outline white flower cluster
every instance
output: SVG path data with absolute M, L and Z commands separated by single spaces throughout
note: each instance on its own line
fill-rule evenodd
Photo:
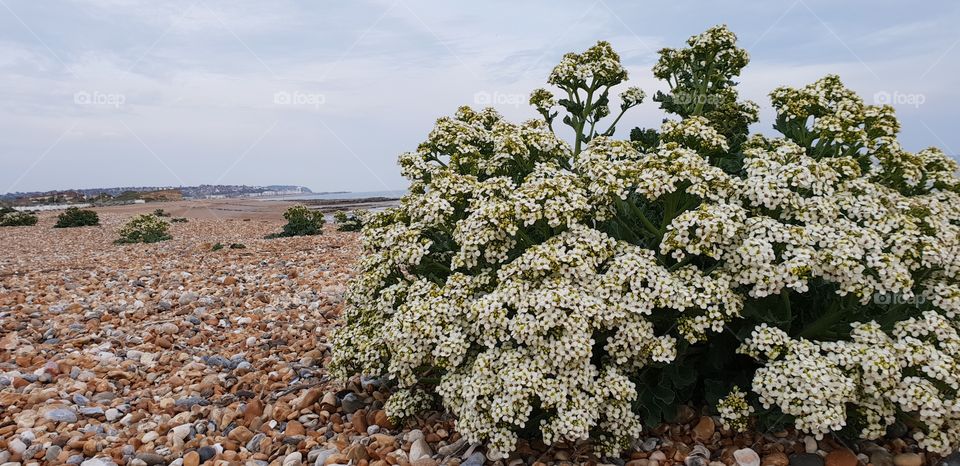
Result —
M 837 75 L 829 75 L 811 84 L 799 89 L 784 87 L 775 89 L 770 96 L 779 116 L 787 122 L 794 122 L 804 125 L 812 118 L 812 131 L 804 138 L 806 143 L 813 145 L 816 140 L 818 148 L 834 145 L 841 146 L 840 155 L 852 155 L 863 148 L 875 149 L 885 144 L 895 143 L 894 137 L 901 129 L 891 106 L 868 106 L 851 90 L 845 87 Z
M 920 445 L 938 453 L 960 446 L 960 337 L 960 190 L 954 162 L 935 149 L 909 155 L 895 144 L 898 125 L 889 108 L 867 106 L 833 76 L 802 89 L 779 89 L 772 94 L 784 138 L 727 138 L 717 130 L 718 122 L 699 115 L 666 122 L 642 153 L 631 143 L 597 135 L 577 154 L 541 120 L 512 125 L 493 110 L 459 109 L 453 117 L 442 118 L 418 150 L 401 156 L 400 164 L 412 187 L 399 206 L 365 219 L 363 256 L 334 345 L 333 366 L 342 375 L 362 373 L 390 376 L 400 387 L 386 408 L 395 416 L 409 415 L 429 400 L 421 389 L 434 389 L 458 420 L 457 429 L 471 441 L 488 440 L 490 457 L 503 458 L 513 449 L 519 429 L 538 424 L 545 442 L 596 439 L 608 451 L 617 451 L 639 435 L 642 421 L 634 410 L 641 370 L 671 364 L 693 345 L 702 345 L 734 326 L 751 334 L 740 351 L 764 363 L 755 373 L 752 390 L 763 404 L 795 417 L 797 428 L 820 436 L 847 425 L 849 403 L 864 421 L 863 436 L 878 437 L 898 414 L 916 418 Z M 796 337 L 807 328 L 756 321 L 755 307 L 793 299 L 795 316 L 818 317 L 842 307 L 869 316 L 841 338 L 821 341 Z M 570 81 L 620 82 L 626 74 L 609 44 L 601 43 L 582 54 L 567 54 L 549 80 L 559 86 Z M 737 72 L 747 58 L 733 46 L 733 35 L 722 26 L 690 40 L 691 49 L 664 52 L 693 57 L 723 57 L 727 74 Z M 752 410 L 739 388 L 723 399 L 717 408 L 729 427 L 743 429 Z M 555 103 L 549 91 L 536 91 L 530 100 L 547 119 Z M 922 306 L 875 303 L 877 295 L 922 301 Z M 643 93 L 630 89 L 621 99 L 639 103 Z
M 779 329 L 759 326 L 740 350 L 769 362 L 754 375 L 753 388 L 766 408 L 776 404 L 784 413 L 795 416 L 797 428 L 818 435 L 841 429 L 847 421 L 846 403 L 854 404 L 863 423 L 861 434 L 868 439 L 882 437 L 899 412 L 908 414 L 925 428 L 914 435 L 922 448 L 948 455 L 960 441 L 960 337 L 958 324 L 933 311 L 927 311 L 919 318 L 911 318 L 897 323 L 889 335 L 875 322 L 854 324 L 850 341 L 818 342 L 792 339 Z
M 553 94 L 550 91 L 541 88 L 533 91 L 530 96 L 529 103 L 541 113 L 547 113 L 558 104 Z
M 716 408 L 723 424 L 727 428 L 739 432 L 746 430 L 750 416 L 754 410 L 747 400 L 746 395 L 739 387 L 734 386 L 728 395 L 719 401 Z
M 736 35 L 724 25 L 719 25 L 711 28 L 703 33 L 690 37 L 687 42 L 688 47 L 681 49 L 666 48 L 660 51 L 661 59 L 653 68 L 653 72 L 656 77 L 667 80 L 675 70 L 671 68 L 672 64 L 680 62 L 693 63 L 704 66 L 707 59 L 711 59 L 711 65 L 718 67 L 730 67 L 720 71 L 734 76 L 748 62 L 748 55 L 746 51 L 736 46 Z
M 663 123 L 660 134 L 661 141 L 670 141 L 678 143 L 688 148 L 696 150 L 702 155 L 708 155 L 712 153 L 725 151 L 729 149 L 727 140 L 714 129 L 706 118 L 699 116 L 695 116 L 678 121 L 669 120 Z
M 645 92 L 638 87 L 629 87 L 619 95 L 622 102 L 622 107 L 626 108 L 633 107 L 642 103 L 646 96 Z
M 621 63 L 619 56 L 608 42 L 601 41 L 581 54 L 569 53 L 564 56 L 561 61 L 552 71 L 547 82 L 551 84 L 558 85 L 576 82 L 585 83 L 592 83 L 597 86 L 609 85 L 615 85 L 627 79 L 627 73 Z

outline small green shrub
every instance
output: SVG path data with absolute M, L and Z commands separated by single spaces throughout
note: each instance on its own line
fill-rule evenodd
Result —
M 218 251 L 223 249 L 224 247 L 224 245 L 222 243 L 218 242 L 211 247 L 211 251 Z
M 172 214 L 166 212 L 161 208 L 157 208 L 153 213 L 154 216 L 159 217 L 170 217 L 171 215 Z
M 307 236 L 321 234 L 325 220 L 322 212 L 312 210 L 303 205 L 294 205 L 286 210 L 283 216 L 288 222 L 283 228 L 282 232 L 277 234 L 269 235 L 268 238 L 300 236 Z
M 54 227 L 57 228 L 64 228 L 90 226 L 94 226 L 99 225 L 99 218 L 97 213 L 91 210 L 85 210 L 74 207 L 70 207 L 58 216 L 58 220 Z
M 35 214 L 28 212 L 22 212 L 6 207 L 0 209 L 0 226 L 33 226 L 38 222 L 38 218 Z
M 348 213 L 343 211 L 338 211 L 333 214 L 334 220 L 337 226 L 337 231 L 357 231 L 361 230 L 367 215 L 367 211 L 356 210 Z
M 171 223 L 187 223 L 189 219 L 181 217 L 176 217 L 178 218 L 173 218 L 171 219 Z
M 153 243 L 171 239 L 168 230 L 169 224 L 165 222 L 155 215 L 147 214 L 142 214 L 133 218 L 119 230 L 120 238 L 116 242 L 121 244 L 126 243 Z
M 233 243 L 230 245 L 230 249 L 246 249 L 246 247 L 244 244 L 240 243 Z

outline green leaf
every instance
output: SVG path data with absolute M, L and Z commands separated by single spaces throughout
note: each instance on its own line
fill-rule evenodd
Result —
M 653 387 L 652 391 L 656 399 L 666 404 L 672 403 L 676 399 L 676 394 L 674 390 L 670 387 L 663 385 L 658 385 L 660 386 Z

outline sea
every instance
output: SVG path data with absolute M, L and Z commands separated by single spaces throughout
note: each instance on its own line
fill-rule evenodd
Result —
M 321 193 L 295 194 L 265 198 L 259 198 L 265 200 L 296 200 L 351 199 L 358 199 L 378 197 L 395 198 L 399 198 L 408 193 L 408 190 L 389 190 L 385 191 L 352 192 L 332 193 Z

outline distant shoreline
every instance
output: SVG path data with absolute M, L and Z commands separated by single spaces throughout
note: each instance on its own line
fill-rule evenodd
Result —
M 321 199 L 305 200 L 299 201 L 306 205 L 312 207 L 316 210 L 326 213 L 334 212 L 340 210 L 380 210 L 398 205 L 400 198 L 382 197 L 370 197 L 368 198 L 344 199 Z
M 373 199 L 394 200 L 398 200 L 408 192 L 405 188 L 401 190 L 367 191 L 356 192 L 350 191 L 336 192 L 293 194 L 285 195 L 257 197 L 256 199 L 262 201 L 291 201 L 307 203 L 307 201 L 341 201 L 345 200 L 354 202 Z M 313 205 L 321 205 L 319 204 L 310 204 Z

